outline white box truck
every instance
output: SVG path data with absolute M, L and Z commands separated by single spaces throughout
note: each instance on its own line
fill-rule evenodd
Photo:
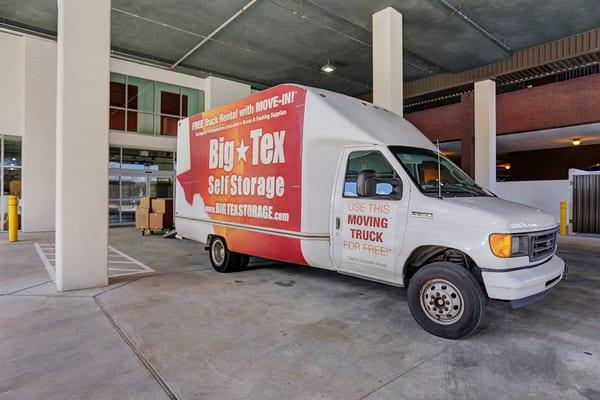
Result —
M 230 272 L 244 267 L 252 256 L 322 268 L 388 284 L 407 287 L 407 298 L 412 315 L 423 328 L 432 334 L 448 338 L 462 338 L 479 330 L 485 322 L 487 299 L 511 301 L 515 308 L 538 299 L 559 282 L 565 271 L 565 262 L 555 255 L 557 224 L 554 218 L 541 210 L 503 200 L 475 184 L 472 179 L 436 150 L 435 146 L 409 122 L 393 113 L 364 101 L 328 91 L 296 85 L 283 84 L 179 121 L 177 145 L 176 228 L 179 236 L 207 244 L 212 265 L 218 272 Z

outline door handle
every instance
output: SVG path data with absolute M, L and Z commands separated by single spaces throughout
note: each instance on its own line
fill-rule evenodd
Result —
M 340 227 L 340 219 L 341 218 L 337 217 L 336 216 L 335 225 L 336 230 L 338 230 Z

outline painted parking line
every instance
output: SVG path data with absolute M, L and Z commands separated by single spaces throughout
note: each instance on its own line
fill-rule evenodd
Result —
M 154 270 L 138 260 L 126 254 L 112 246 L 108 246 L 108 272 L 109 278 L 143 274 L 155 272 Z M 53 280 L 55 279 L 55 251 L 54 244 L 42 243 L 34 243 L 37 252 L 44 266 Z

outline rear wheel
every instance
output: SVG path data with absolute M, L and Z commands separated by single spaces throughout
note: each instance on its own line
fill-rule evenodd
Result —
M 241 254 L 232 252 L 228 250 L 225 240 L 220 237 L 216 236 L 211 239 L 209 247 L 209 256 L 211 264 L 215 270 L 222 273 L 238 271 L 242 264 L 244 257 L 248 257 Z
M 486 307 L 487 299 L 480 285 L 472 274 L 462 266 L 446 262 L 435 262 L 419 269 L 410 280 L 407 293 L 409 306 L 412 315 L 421 327 L 433 335 L 450 339 L 458 339 L 466 337 L 478 331 L 484 326 L 487 312 Z

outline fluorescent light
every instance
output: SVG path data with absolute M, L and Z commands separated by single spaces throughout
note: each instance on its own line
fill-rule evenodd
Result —
M 572 144 L 575 146 L 577 146 L 581 144 L 581 139 L 579 138 L 576 138 L 572 139 Z
M 336 67 L 332 64 L 328 62 L 328 63 L 324 65 L 321 67 L 321 71 L 327 73 L 331 73 L 335 71 L 336 69 Z

